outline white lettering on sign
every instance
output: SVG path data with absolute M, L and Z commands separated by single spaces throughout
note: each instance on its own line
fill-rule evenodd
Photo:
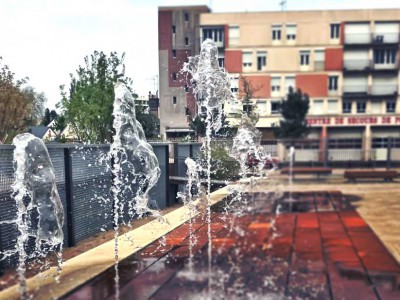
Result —
M 348 116 L 346 117 L 313 117 L 307 118 L 307 124 L 310 126 L 314 126 L 331 125 L 335 126 L 356 125 L 365 125 L 369 124 L 374 125 L 391 125 L 400 124 L 400 116 Z

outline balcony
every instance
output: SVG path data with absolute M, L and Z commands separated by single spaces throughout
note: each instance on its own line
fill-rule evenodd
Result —
M 348 33 L 350 34 L 345 34 L 344 38 L 344 42 L 345 46 L 356 46 L 373 45 L 377 46 L 382 45 L 388 45 L 399 44 L 399 33 Z
M 395 84 L 387 84 L 383 85 L 381 84 L 379 85 L 372 85 L 370 88 L 370 94 L 376 96 L 393 95 L 393 96 L 397 95 L 398 90 L 398 86 Z
M 373 85 L 369 86 L 364 84 L 365 85 L 343 85 L 343 98 L 349 98 L 354 99 L 361 98 L 390 97 L 396 97 L 398 93 L 398 86 L 395 84 L 385 84 Z
M 343 85 L 343 97 L 347 96 L 356 97 L 360 97 L 367 96 L 368 94 L 368 85 Z
M 370 69 L 371 65 L 371 61 L 368 59 L 353 59 L 351 60 L 344 60 L 344 70 L 360 71 L 363 70 Z
M 343 70 L 345 73 L 358 72 L 362 73 L 363 72 L 377 72 L 381 71 L 390 72 L 397 72 L 399 67 L 398 62 L 396 57 L 396 61 L 393 63 L 383 63 L 385 64 L 378 63 L 374 63 L 374 61 L 369 59 L 360 59 L 344 60 L 343 65 Z

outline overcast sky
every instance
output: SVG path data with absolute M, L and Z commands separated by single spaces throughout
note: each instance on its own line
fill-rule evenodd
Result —
M 84 57 L 95 50 L 107 52 L 116 51 L 120 54 L 126 52 L 126 74 L 134 80 L 133 87 L 139 95 L 146 95 L 150 90 L 154 91 L 154 78 L 158 73 L 157 6 L 208 4 L 214 12 L 280 10 L 280 0 L 214 0 L 210 1 L 184 0 L 0 0 L 0 54 L 3 58 L 3 63 L 8 64 L 17 78 L 30 77 L 30 83 L 39 92 L 44 92 L 48 99 L 48 107 L 53 108 L 60 99 L 58 87 L 62 84 L 69 85 L 69 74 L 74 72 L 83 62 Z M 287 0 L 286 10 L 329 9 L 392 8 L 400 8 L 400 0 Z

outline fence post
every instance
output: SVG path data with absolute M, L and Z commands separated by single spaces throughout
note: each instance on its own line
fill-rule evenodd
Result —
M 179 161 L 178 163 L 179 157 L 178 159 L 179 154 L 178 147 L 178 143 L 174 142 L 173 144 L 174 152 L 174 166 L 173 171 L 174 169 L 174 174 L 172 175 L 177 176 L 178 176 L 179 170 Z
M 67 208 L 66 206 L 67 216 L 67 227 L 68 243 L 68 247 L 72 247 L 76 245 L 76 241 L 74 231 L 74 220 L 73 213 L 74 209 L 73 190 L 72 164 L 71 153 L 71 149 L 67 147 L 68 148 L 64 148 L 65 181 L 66 195 L 66 200 Z
M 169 207 L 172 205 L 170 197 L 170 187 L 171 189 L 169 178 L 170 174 L 169 173 L 169 146 L 167 143 L 167 145 L 165 148 L 165 154 L 166 166 L 165 170 L 166 174 L 166 191 L 165 195 L 166 199 L 166 206 Z
M 392 142 L 392 138 L 388 138 L 388 142 L 387 155 L 387 163 L 386 168 L 389 169 L 391 168 L 391 158 Z

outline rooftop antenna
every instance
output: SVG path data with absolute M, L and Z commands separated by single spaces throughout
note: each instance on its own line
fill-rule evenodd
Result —
M 287 0 L 282 0 L 279 4 L 281 7 L 281 11 L 285 11 L 286 9 Z

